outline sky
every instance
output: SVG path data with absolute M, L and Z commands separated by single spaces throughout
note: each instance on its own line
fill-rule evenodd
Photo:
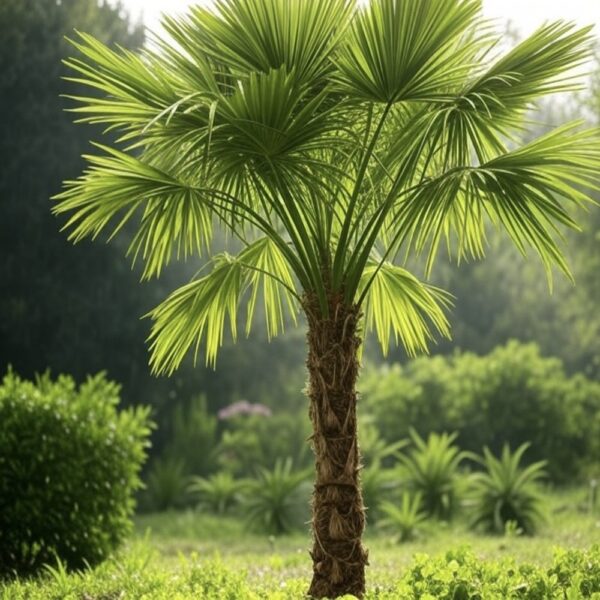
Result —
M 575 21 L 581 25 L 596 24 L 596 35 L 600 36 L 600 0 L 483 0 L 485 15 L 491 18 L 499 19 L 502 23 L 510 19 L 517 26 L 517 30 L 523 35 L 530 33 L 545 21 L 550 20 L 563 19 Z M 154 30 L 159 29 L 160 15 L 163 11 L 169 14 L 183 14 L 190 5 L 195 4 L 209 5 L 212 0 L 121 0 L 126 9 L 134 19 L 141 17 L 148 28 Z

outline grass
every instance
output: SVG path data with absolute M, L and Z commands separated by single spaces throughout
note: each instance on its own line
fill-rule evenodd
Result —
M 191 511 L 139 515 L 131 540 L 116 559 L 83 574 L 67 574 L 58 567 L 36 581 L 12 583 L 0 588 L 1 600 L 92 600 L 165 599 L 186 600 L 190 598 L 291 600 L 302 596 L 310 576 L 309 539 L 308 532 L 279 537 L 260 535 L 246 531 L 240 518 L 216 517 Z M 509 563 L 527 563 L 536 577 L 546 577 L 556 547 L 587 550 L 600 540 L 600 514 L 593 515 L 587 510 L 584 490 L 553 492 L 548 498 L 549 524 L 535 537 L 510 536 L 492 537 L 469 532 L 461 519 L 450 525 L 429 523 L 422 538 L 399 546 L 372 526 L 367 529 L 366 544 L 371 552 L 368 582 L 371 598 L 401 598 L 405 596 L 385 595 L 382 590 L 398 589 L 400 578 L 411 581 L 423 553 L 435 556 L 452 549 L 469 546 L 473 557 L 467 560 L 466 573 L 479 580 L 481 576 L 471 575 L 477 564 L 487 564 L 503 573 L 518 573 Z M 592 565 L 600 574 L 600 552 L 593 559 L 576 559 Z M 460 576 L 450 573 L 443 562 L 435 565 L 447 578 Z M 546 595 L 539 598 L 569 597 Z M 407 586 L 404 595 L 411 599 Z M 495 591 L 486 597 L 495 598 Z

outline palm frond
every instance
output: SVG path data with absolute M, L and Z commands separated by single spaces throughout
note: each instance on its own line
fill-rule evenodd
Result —
M 474 54 L 472 45 L 475 41 L 464 36 L 465 32 L 471 29 L 479 15 L 480 0 L 423 0 L 416 2 L 409 0 L 373 0 L 354 17 L 337 57 L 337 63 L 340 71 L 339 84 L 343 90 L 366 100 L 388 103 L 412 100 L 428 101 L 447 97 L 453 87 L 464 79 Z
M 206 56 L 235 75 L 253 72 L 267 73 L 284 65 L 295 72 L 298 81 L 304 83 L 315 83 L 331 69 L 330 54 L 334 49 L 340 33 L 346 26 L 355 4 L 354 0 L 330 0 L 325 3 L 314 0 L 217 0 L 214 11 L 198 7 L 193 9 L 186 23 L 178 28 L 177 41 L 192 55 Z M 173 31 L 174 20 L 168 19 L 166 25 Z
M 130 244 L 129 251 L 134 257 L 141 255 L 145 262 L 144 277 L 160 275 L 163 266 L 168 265 L 173 256 L 185 258 L 193 254 L 201 255 L 203 250 L 209 246 L 212 236 L 212 217 L 213 211 L 208 195 L 195 186 L 184 183 L 157 168 L 123 152 L 103 146 L 97 146 L 107 154 L 100 156 L 85 156 L 90 166 L 83 176 L 66 184 L 66 189 L 54 198 L 59 203 L 53 208 L 56 214 L 70 213 L 71 217 L 64 227 L 71 230 L 70 239 L 78 241 L 85 237 L 95 237 L 103 231 L 109 229 L 112 237 L 138 213 L 139 217 L 138 230 Z
M 237 310 L 245 291 L 250 288 L 251 294 L 248 306 L 248 319 L 247 330 L 249 332 L 261 283 L 269 335 L 275 335 L 284 327 L 284 300 L 294 320 L 298 307 L 293 279 L 288 264 L 271 239 L 263 237 L 248 246 L 235 257 L 224 253 L 213 258 L 213 268 L 210 273 L 178 289 L 149 314 L 154 322 L 150 336 L 151 366 L 155 373 L 172 373 L 178 366 L 192 347 L 195 361 L 202 341 L 206 347 L 206 363 L 215 365 L 219 348 L 223 343 L 226 319 L 230 324 L 231 335 L 235 339 L 237 335 Z
M 183 121 L 180 126 L 184 129 L 206 123 L 206 112 L 200 117 L 199 112 L 190 110 L 197 107 L 200 98 L 207 97 L 217 88 L 212 72 L 207 68 L 195 73 L 194 87 L 188 87 L 178 71 L 169 70 L 162 57 L 145 50 L 138 54 L 122 48 L 114 50 L 87 34 L 78 32 L 76 40 L 69 40 L 79 53 L 78 57 L 69 59 L 64 62 L 77 75 L 66 77 L 66 80 L 81 84 L 104 95 L 76 96 L 66 96 L 77 102 L 77 106 L 69 110 L 80 116 L 79 121 L 105 125 L 120 132 L 124 139 L 136 138 L 153 125 L 162 125 L 172 119 L 175 115 Z
M 402 342 L 408 354 L 412 356 L 421 351 L 427 351 L 428 343 L 434 338 L 431 325 L 441 335 L 449 337 L 449 325 L 444 312 L 449 303 L 449 296 L 435 287 L 423 284 L 405 269 L 387 262 L 379 263 L 373 262 L 365 268 L 361 282 L 360 290 L 364 299 L 364 305 L 366 332 L 375 330 L 384 353 L 388 351 L 392 334 L 396 343 Z
M 597 187 L 597 172 L 600 165 L 600 132 L 595 130 L 577 131 L 576 125 L 570 124 L 549 133 L 518 149 L 497 157 L 478 167 L 455 168 L 425 183 L 402 201 L 392 221 L 399 238 L 418 251 L 428 250 L 428 272 L 431 267 L 443 236 L 451 243 L 453 234 L 458 241 L 458 257 L 468 254 L 478 257 L 483 253 L 486 219 L 504 229 L 524 255 L 530 247 L 539 255 L 549 275 L 554 263 L 567 275 L 569 270 L 557 240 L 561 236 L 559 227 L 578 228 L 563 202 L 584 206 L 590 198 L 579 189 L 584 185 L 592 189 Z

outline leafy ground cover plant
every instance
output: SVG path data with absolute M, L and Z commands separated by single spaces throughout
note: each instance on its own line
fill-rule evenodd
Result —
M 426 441 L 413 430 L 411 436 L 414 446 L 405 454 L 399 457 L 402 469 L 399 474 L 405 484 L 412 490 L 421 496 L 423 509 L 428 515 L 442 519 L 450 519 L 456 512 L 461 491 L 460 470 L 460 465 L 467 455 L 454 444 L 457 434 L 443 434 L 431 433 Z
M 539 483 L 546 477 L 544 460 L 524 467 L 521 463 L 522 457 L 530 444 L 522 444 L 515 452 L 511 452 L 510 447 L 505 445 L 499 458 L 495 457 L 488 448 L 484 448 L 484 455 L 478 459 L 486 471 L 473 474 L 471 481 L 473 501 L 470 507 L 471 523 L 473 527 L 481 527 L 487 531 L 497 533 L 504 533 L 508 523 L 513 523 L 524 533 L 533 534 L 540 525 L 546 521 L 543 498 L 540 492 Z
M 364 594 L 367 554 L 361 543 L 365 517 L 359 482 L 360 456 L 357 439 L 356 388 L 363 331 L 375 330 L 385 351 L 393 340 L 404 345 L 410 355 L 425 349 L 435 334 L 449 335 L 447 294 L 424 283 L 403 267 L 403 257 L 424 254 L 428 274 L 444 240 L 453 257 L 483 257 L 489 226 L 504 230 L 524 255 L 529 248 L 539 255 L 550 277 L 554 265 L 569 273 L 559 242 L 559 227 L 577 228 L 569 210 L 588 201 L 580 186 L 597 184 L 600 164 L 600 136 L 573 123 L 553 130 L 524 145 L 512 144 L 525 127 L 524 114 L 540 96 L 573 88 L 570 71 L 592 55 L 591 31 L 560 23 L 548 23 L 503 56 L 494 55 L 499 39 L 482 23 L 481 0 L 373 0 L 360 6 L 354 0 L 219 0 L 215 10 L 197 7 L 184 19 L 165 18 L 167 37 L 137 54 L 108 48 L 84 33 L 73 43 L 80 55 L 66 62 L 94 93 L 77 95 L 75 112 L 85 121 L 107 126 L 120 140 L 110 147 L 100 144 L 85 173 L 57 196 L 56 213 L 67 214 L 72 240 L 119 232 L 128 221 L 137 225 L 129 253 L 145 262 L 144 277 L 159 276 L 169 262 L 211 250 L 213 224 L 220 224 L 242 248 L 236 256 L 224 249 L 194 278 L 152 311 L 151 362 L 155 372 L 173 373 L 187 354 L 205 344 L 207 362 L 214 365 L 227 320 L 234 338 L 238 329 L 237 310 L 246 298 L 247 331 L 261 296 L 269 336 L 282 331 L 286 311 L 293 320 L 302 309 L 308 328 L 308 391 L 316 466 L 313 506 L 313 579 L 308 593 L 317 598 Z
M 96 569 L 69 574 L 54 568 L 41 579 L 0 584 L 0 596 L 5 600 L 63 600 L 67 598 L 148 598 L 154 600 L 195 600 L 199 598 L 207 600 L 297 600 L 303 596 L 307 581 L 298 577 L 282 580 L 278 575 L 251 580 L 244 568 L 233 569 L 221 560 L 201 560 L 196 556 L 181 560 L 170 568 L 154 559 L 145 546 L 133 548 L 129 553 L 109 560 Z M 454 550 L 437 557 L 419 554 L 403 573 L 395 572 L 392 580 L 378 585 L 364 597 L 368 600 L 596 600 L 600 592 L 600 548 L 594 547 L 588 551 L 558 550 L 550 567 L 518 564 L 511 560 L 483 561 L 468 550 Z M 348 595 L 346 599 L 351 600 L 356 597 Z
M 0 386 L 0 575 L 27 574 L 38 571 L 44 563 L 53 563 L 57 557 L 70 569 L 101 562 L 122 542 L 131 530 L 131 520 L 134 508 L 134 493 L 141 485 L 139 473 L 146 456 L 150 431 L 149 408 L 141 407 L 119 411 L 119 386 L 100 375 L 90 378 L 78 387 L 71 377 L 63 376 L 53 381 L 49 375 L 40 376 L 35 383 L 26 381 L 9 371 Z

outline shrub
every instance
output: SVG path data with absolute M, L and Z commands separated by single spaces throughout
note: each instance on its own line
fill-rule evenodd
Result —
M 78 388 L 70 377 L 62 376 L 53 382 L 47 374 L 33 383 L 24 381 L 10 371 L 0 387 L 0 421 L 2 428 L 0 439 L 0 572 L 26 574 L 59 557 L 69 569 L 100 562 L 120 543 L 130 530 L 135 490 L 140 487 L 139 471 L 145 458 L 150 428 L 147 407 L 118 411 L 119 386 L 106 380 L 103 374 L 90 378 Z
M 537 484 L 545 475 L 545 462 L 537 462 L 524 468 L 520 465 L 522 457 L 529 445 L 524 443 L 512 454 L 509 447 L 505 445 L 498 460 L 488 448 L 484 448 L 484 457 L 479 459 L 486 471 L 474 474 L 472 480 L 473 492 L 472 527 L 482 527 L 488 532 L 503 533 L 509 523 L 513 523 L 526 534 L 532 534 L 545 519 L 542 498 L 538 492 Z
M 477 453 L 486 444 L 495 455 L 500 453 L 505 442 L 514 448 L 529 440 L 533 445 L 527 457 L 531 461 L 547 460 L 549 478 L 559 483 L 571 480 L 586 473 L 591 476 L 598 475 L 594 468 L 600 461 L 600 385 L 580 375 L 566 376 L 561 360 L 543 357 L 535 344 L 522 344 L 514 341 L 498 347 L 485 357 L 469 353 L 457 353 L 447 357 L 421 357 L 406 364 L 367 369 L 361 385 L 363 414 L 372 415 L 383 438 L 389 443 L 407 435 L 411 425 L 422 436 L 430 432 L 457 431 L 460 448 Z
M 245 484 L 243 481 L 237 480 L 228 472 L 219 472 L 207 478 L 195 477 L 191 478 L 188 488 L 188 492 L 194 497 L 198 498 L 198 509 L 206 509 L 216 514 L 221 515 L 226 514 L 239 500 L 240 493 Z
M 146 490 L 144 508 L 155 511 L 163 511 L 184 506 L 186 502 L 186 491 L 189 479 L 186 474 L 185 463 L 182 459 L 168 455 L 153 460 L 146 478 Z
M 364 504 L 367 510 L 367 517 L 372 524 L 378 520 L 380 504 L 391 496 L 391 492 L 398 486 L 397 475 L 392 469 L 383 468 L 397 462 L 399 451 L 408 444 L 408 440 L 400 440 L 388 444 L 380 435 L 377 428 L 367 416 L 363 421 L 359 430 L 360 450 L 366 466 L 361 472 L 361 485 Z
M 225 419 L 226 427 L 218 447 L 219 463 L 221 467 L 237 476 L 244 477 L 253 475 L 257 465 L 273 468 L 278 457 L 290 456 L 297 466 L 307 466 L 311 463 L 310 448 L 307 440 L 310 434 L 310 424 L 307 414 L 303 413 L 276 413 L 269 416 L 257 414 L 232 416 Z
M 430 434 L 426 442 L 416 432 L 412 431 L 411 435 L 414 445 L 407 453 L 400 456 L 400 462 L 402 466 L 402 479 L 414 493 L 420 494 L 424 511 L 430 516 L 443 519 L 450 519 L 457 509 L 459 490 L 459 467 L 466 455 L 453 444 L 458 434 Z
M 421 509 L 422 502 L 420 494 L 411 495 L 410 492 L 403 492 L 399 506 L 391 502 L 387 501 L 382 504 L 381 509 L 385 516 L 380 525 L 384 528 L 389 528 L 394 534 L 398 542 L 403 542 L 410 541 L 416 538 L 419 531 L 419 527 L 426 519 L 426 515 Z
M 170 439 L 161 454 L 171 460 L 181 462 L 186 475 L 192 475 L 203 476 L 213 471 L 216 466 L 217 426 L 217 418 L 209 413 L 205 395 L 195 396 L 189 403 L 175 406 L 172 414 L 170 426 Z
M 306 470 L 298 471 L 293 470 L 292 461 L 289 457 L 286 461 L 277 460 L 273 469 L 260 468 L 257 477 L 249 482 L 247 486 L 247 496 L 244 503 L 248 525 L 252 528 L 270 534 L 280 534 L 288 532 L 292 529 L 298 520 L 298 516 L 304 512 L 301 505 L 302 499 L 300 492 L 300 486 L 309 477 L 310 472 Z

